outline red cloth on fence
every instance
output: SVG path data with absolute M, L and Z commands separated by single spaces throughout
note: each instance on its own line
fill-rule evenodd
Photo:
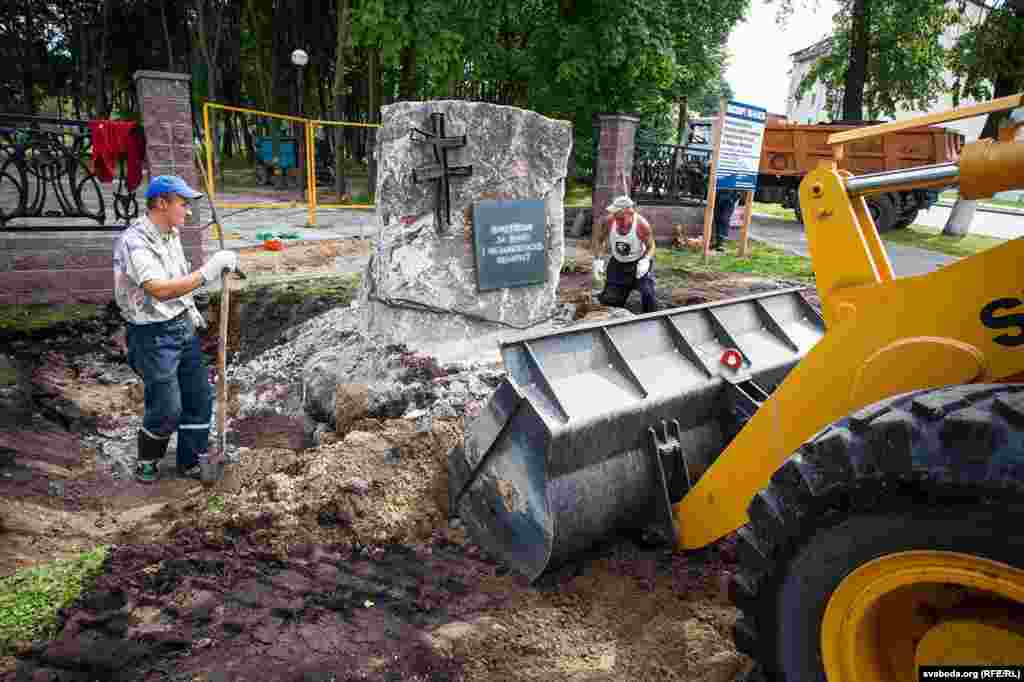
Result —
M 134 192 L 141 182 L 143 162 L 145 158 L 145 145 L 142 137 L 136 129 L 137 125 L 134 121 L 94 120 L 89 122 L 92 139 L 92 155 L 95 175 L 101 182 L 111 182 L 118 172 L 118 160 L 123 154 L 126 161 L 126 184 L 129 192 Z

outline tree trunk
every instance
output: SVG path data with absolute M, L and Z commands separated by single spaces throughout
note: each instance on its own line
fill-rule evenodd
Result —
M 688 130 L 688 97 L 683 97 L 679 99 L 679 108 L 677 128 L 677 133 L 678 145 L 687 145 L 686 137 Z
M 369 122 L 374 123 L 378 121 L 380 105 L 379 101 L 380 95 L 379 70 L 378 65 L 379 55 L 377 47 L 372 47 L 369 51 L 368 85 L 369 115 Z M 376 129 L 367 129 L 366 141 L 367 145 L 368 181 L 368 193 L 372 198 L 376 185 L 377 162 L 375 151 Z
M 407 101 L 414 100 L 416 96 L 416 68 L 417 56 L 415 44 L 411 44 L 403 48 L 400 56 L 401 66 L 401 70 L 399 90 L 399 98 Z
M 335 63 L 335 76 L 332 89 L 335 105 L 335 112 L 337 120 L 344 120 L 346 112 L 346 71 L 349 46 L 350 24 L 350 0 L 338 0 Z M 334 126 L 335 152 L 335 190 L 339 203 L 343 202 L 343 197 L 350 192 L 345 172 L 346 127 Z
M 845 85 L 843 101 L 843 120 L 856 121 L 863 121 L 863 97 L 868 65 L 870 4 L 871 0 L 853 0 L 850 57 Z
M 943 229 L 942 234 L 949 236 L 963 236 L 968 234 L 977 208 L 977 200 L 966 200 L 958 198 Z M 1009 112 L 1001 111 L 988 114 L 983 128 L 978 139 L 996 139 L 1000 122 Z M 1014 94 L 1015 84 L 1013 79 L 1001 74 L 995 79 L 993 98 L 996 99 Z M 1024 14 L 1024 10 L 1016 10 L 1017 15 Z
M 259 62 L 256 74 L 259 91 L 259 107 L 264 110 L 273 111 L 274 107 L 271 95 L 275 60 L 273 58 L 273 51 L 271 47 L 271 57 L 269 66 L 265 61 L 266 53 L 262 46 L 257 52 Z M 245 0 L 243 8 L 248 25 L 258 38 L 264 38 L 272 40 L 272 36 L 266 36 L 261 27 L 265 24 L 262 13 L 258 13 L 255 6 L 257 0 Z
M 671 173 L 669 181 L 669 195 L 674 197 L 679 190 L 678 183 L 678 168 L 683 156 L 681 149 L 687 142 L 686 138 L 688 125 L 688 102 L 686 97 L 681 97 L 678 103 L 679 108 L 677 126 L 677 145 L 673 152 L 671 168 Z
M 34 0 L 28 0 L 25 4 L 25 28 L 23 48 L 23 62 L 21 66 L 22 71 L 23 101 L 25 113 L 33 116 L 36 112 L 34 92 L 34 85 L 35 53 L 33 35 L 34 26 L 33 15 Z
M 78 45 L 77 55 L 73 55 L 75 77 L 72 83 L 72 93 L 75 118 L 79 120 L 82 118 L 82 101 L 83 89 L 87 79 L 88 67 L 87 68 L 88 43 L 84 34 L 84 25 L 83 21 L 77 21 L 73 30 L 77 47 Z
M 970 226 L 975 214 L 977 206 L 977 201 L 958 198 L 943 229 L 942 234 L 949 236 L 966 236 L 969 232 Z
M 105 80 L 107 45 L 109 26 L 109 18 L 110 0 L 104 0 L 103 7 L 102 24 L 96 75 L 96 106 L 98 118 L 109 118 L 110 114 L 108 100 L 106 94 L 106 84 Z
M 168 69 L 169 71 L 174 72 L 175 66 L 173 47 L 170 36 L 166 14 L 166 2 L 159 2 L 162 27 L 164 35 L 166 51 L 167 51 Z
M 1000 122 L 1010 113 L 1007 111 L 1001 111 L 988 114 L 983 129 L 979 135 L 980 139 L 990 138 L 991 139 L 996 139 Z M 1011 75 L 1000 74 L 995 80 L 994 86 L 993 99 L 996 99 L 1014 94 L 1016 90 L 1015 86 L 1015 82 Z
M 207 97 L 209 101 L 216 101 L 216 97 L 219 73 L 217 62 L 222 31 L 224 21 L 221 12 L 215 12 L 211 18 L 206 15 L 206 0 L 195 0 L 195 9 L 197 17 L 197 42 L 207 67 Z M 223 169 L 219 161 L 219 141 L 218 126 L 211 116 L 211 148 L 215 174 L 223 181 Z M 211 32 L 214 36 L 211 42 Z

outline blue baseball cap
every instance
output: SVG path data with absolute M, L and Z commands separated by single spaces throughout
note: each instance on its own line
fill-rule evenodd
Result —
M 155 196 L 170 193 L 176 194 L 190 200 L 202 197 L 204 195 L 190 187 L 183 179 L 178 176 L 170 175 L 161 175 L 151 179 L 145 194 L 145 198 L 149 199 Z

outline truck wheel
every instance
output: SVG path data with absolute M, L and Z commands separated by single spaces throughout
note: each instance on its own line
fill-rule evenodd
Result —
M 875 222 L 877 230 L 881 233 L 891 230 L 898 219 L 898 214 L 895 203 L 891 195 L 887 194 L 871 195 L 866 198 L 866 202 L 869 210 Z
M 1024 463 L 1024 384 L 958 386 L 908 393 L 871 405 L 828 427 L 790 457 L 748 507 L 749 523 L 739 530 L 740 569 L 732 579 L 730 595 L 742 614 L 733 631 L 737 647 L 755 659 L 764 678 L 787 682 L 916 679 L 915 655 L 921 663 L 1024 664 Z
M 919 209 L 911 209 L 910 211 L 904 212 L 894 224 L 892 229 L 902 229 L 914 223 L 919 213 Z

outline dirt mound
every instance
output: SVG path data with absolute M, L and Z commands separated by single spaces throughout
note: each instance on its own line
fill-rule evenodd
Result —
M 45 346 L 69 354 L 63 361 L 34 351 L 35 339 L 18 347 L 34 356 L 24 384 L 60 434 L 15 439 L 35 452 L 31 460 L 19 449 L 0 498 L 0 510 L 15 527 L 5 530 L 9 567 L 102 542 L 115 542 L 100 582 L 64 613 L 58 638 L 23 650 L 15 663 L 0 661 L 0 679 L 206 680 L 396 680 L 505 682 L 675 680 L 722 682 L 734 679 L 749 663 L 732 646 L 730 630 L 737 615 L 722 590 L 736 562 L 731 538 L 692 556 L 617 538 L 530 584 L 483 554 L 447 516 L 447 454 L 491 388 L 485 376 L 471 368 L 411 375 L 394 386 L 403 408 L 347 423 L 344 436 L 321 428 L 316 449 L 299 449 L 274 417 L 240 409 L 242 395 L 229 402 L 230 433 L 258 423 L 278 439 L 255 440 L 222 482 L 207 490 L 192 481 L 168 480 L 146 489 L 111 466 L 119 448 L 131 446 L 141 398 L 127 383 L 121 354 L 96 352 L 111 346 L 108 326 L 97 324 L 79 350 L 67 333 Z M 247 333 L 273 349 L 246 342 L 230 367 L 234 392 L 244 383 L 258 402 L 274 406 L 289 397 L 292 378 L 312 353 L 353 339 L 340 285 L 337 290 L 283 289 L 285 297 L 246 307 Z M 743 277 L 670 279 L 659 275 L 659 303 L 664 307 L 781 286 Z M 308 267 L 335 270 L 344 253 L 322 246 L 255 254 L 250 273 L 281 274 L 304 257 Z M 567 276 L 558 298 L 563 304 L 589 300 L 588 273 Z M 460 416 L 442 419 L 409 396 L 422 388 Z M 578 306 L 575 319 L 605 311 Z M 271 304 L 282 313 L 270 321 Z
M 463 436 L 458 420 L 433 420 L 431 430 L 419 433 L 414 420 L 359 420 L 343 440 L 300 452 L 283 449 L 243 450 L 240 463 L 228 466 L 224 477 L 202 498 L 173 503 L 154 525 L 160 524 L 163 518 L 178 519 L 164 531 L 171 535 L 183 528 L 200 528 L 219 538 L 248 534 L 271 550 L 286 552 L 295 544 L 331 542 L 357 546 L 424 542 L 437 533 L 447 534 L 447 453 Z M 138 528 L 138 532 L 147 537 L 155 528 Z

